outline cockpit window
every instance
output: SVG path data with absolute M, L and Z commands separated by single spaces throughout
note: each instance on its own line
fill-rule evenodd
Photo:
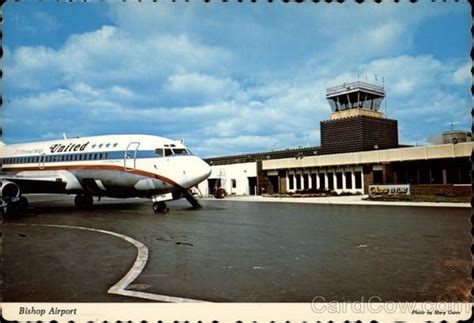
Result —
M 192 155 L 191 151 L 189 149 L 185 148 L 180 148 L 170 147 L 171 145 L 166 144 L 165 143 L 164 148 L 156 148 L 155 150 L 155 154 L 159 156 L 163 156 L 168 157 L 166 156 L 181 155 Z
M 182 148 L 173 148 L 173 151 L 175 155 L 188 155 L 188 151 L 186 149 Z

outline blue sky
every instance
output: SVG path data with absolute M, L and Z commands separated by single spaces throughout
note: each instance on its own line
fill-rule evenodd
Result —
M 36 3 L 7 3 L 4 8 L 3 108 L 1 114 L 5 142 L 10 143 L 62 137 L 62 133 L 72 136 L 121 133 L 147 133 L 183 140 L 196 154 L 206 157 L 320 144 L 319 121 L 330 118 L 330 108 L 325 98 L 325 88 L 356 80 L 380 83 L 384 77 L 387 96 L 387 117 L 398 119 L 400 142 L 406 144 L 427 144 L 427 138 L 449 129 L 452 121 L 456 128 L 468 131 L 471 123 L 470 6 L 466 3 L 432 3 L 427 1 L 415 4 L 345 4 L 191 3 Z

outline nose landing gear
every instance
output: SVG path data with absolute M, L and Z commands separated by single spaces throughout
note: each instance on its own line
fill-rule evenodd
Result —
M 167 207 L 165 202 L 161 201 L 157 202 L 154 202 L 153 205 L 153 211 L 156 213 L 165 213 L 169 212 L 169 208 Z

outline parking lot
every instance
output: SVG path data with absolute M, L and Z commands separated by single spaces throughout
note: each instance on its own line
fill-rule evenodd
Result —
M 170 212 L 166 214 L 154 214 L 149 201 L 136 199 L 124 200 L 102 200 L 91 210 L 78 210 L 73 206 L 72 197 L 54 196 L 30 197 L 30 208 L 22 216 L 7 219 L 3 225 L 3 302 L 146 302 L 150 301 L 273 302 L 311 302 L 315 297 L 327 301 L 366 301 L 371 297 L 384 301 L 470 301 L 471 279 L 471 260 L 470 209 L 347 205 L 319 205 L 288 203 L 265 203 L 221 200 L 202 200 L 203 209 L 191 210 L 185 201 L 169 202 Z

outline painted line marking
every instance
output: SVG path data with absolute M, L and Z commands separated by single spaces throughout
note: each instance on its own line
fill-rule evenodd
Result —
M 144 268 L 148 259 L 148 248 L 142 243 L 128 236 L 115 232 L 104 230 L 85 227 L 64 225 L 44 224 L 7 224 L 10 225 L 39 226 L 63 228 L 76 229 L 102 233 L 114 236 L 122 239 L 134 245 L 137 249 L 138 253 L 135 262 L 131 268 L 123 278 L 107 290 L 108 294 L 113 294 L 132 297 L 164 302 L 184 303 L 189 302 L 207 302 L 204 301 L 186 298 L 156 294 L 138 291 L 129 290 L 125 289 L 140 275 Z

